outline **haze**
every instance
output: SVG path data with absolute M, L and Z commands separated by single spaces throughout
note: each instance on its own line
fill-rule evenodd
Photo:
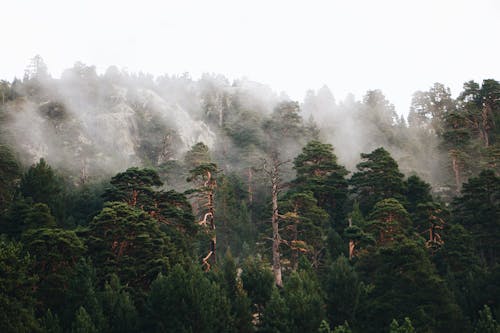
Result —
M 407 114 L 412 94 L 418 90 L 426 90 L 435 82 L 441 82 L 451 88 L 453 95 L 459 94 L 462 82 L 500 76 L 500 67 L 497 63 L 500 56 L 497 33 L 500 29 L 500 5 L 494 0 L 467 1 L 228 1 L 59 1 L 13 1 L 3 4 L 0 17 L 5 32 L 2 36 L 3 51 L 0 55 L 0 78 L 7 80 L 22 76 L 29 59 L 40 53 L 55 78 L 77 61 L 96 66 L 100 74 L 113 64 L 132 72 L 146 72 L 154 75 L 190 73 L 195 79 L 205 72 L 222 74 L 231 79 L 243 77 L 267 84 L 278 92 L 284 92 L 293 99 L 302 100 L 308 89 L 317 89 L 326 84 L 338 100 L 351 92 L 359 99 L 369 89 L 381 89 L 400 114 Z

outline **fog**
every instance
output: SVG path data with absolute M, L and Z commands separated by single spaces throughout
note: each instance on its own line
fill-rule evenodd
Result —
M 245 79 L 230 81 L 222 75 L 205 74 L 195 81 L 188 74 L 153 76 L 149 74 L 127 72 L 111 66 L 101 75 L 96 73 L 95 67 L 79 63 L 64 71 L 59 79 L 51 78 L 43 64 L 30 66 L 30 72 L 23 82 L 13 83 L 13 88 L 21 97 L 7 105 L 7 116 L 2 125 L 7 141 L 13 145 L 26 166 L 44 158 L 52 165 L 83 181 L 110 175 L 132 166 L 158 166 L 169 160 L 182 160 L 185 152 L 197 142 L 203 142 L 210 148 L 217 163 L 227 172 L 240 172 L 249 167 L 256 167 L 269 152 L 270 138 L 263 125 L 273 118 L 273 111 L 282 103 L 293 102 L 283 93 L 279 94 L 266 85 Z M 401 170 L 408 175 L 415 173 L 433 183 L 438 183 L 442 173 L 438 166 L 441 158 L 436 137 L 431 135 L 420 136 L 406 125 L 406 121 L 396 113 L 393 106 L 379 90 L 368 91 L 362 100 L 356 100 L 352 94 L 339 102 L 326 85 L 315 91 L 311 89 L 299 104 L 300 126 L 295 129 L 298 134 L 277 138 L 275 145 L 283 160 L 292 160 L 314 135 L 305 133 L 312 127 L 319 129 L 319 139 L 332 144 L 341 164 L 353 172 L 361 154 L 382 146 L 391 152 L 400 165 Z M 290 178 L 292 164 L 288 163 Z

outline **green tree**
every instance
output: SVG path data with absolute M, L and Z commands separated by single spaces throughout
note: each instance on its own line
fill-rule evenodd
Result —
M 339 230 L 338 226 L 343 220 L 345 216 L 344 211 L 344 205 L 347 198 L 347 182 L 344 177 L 347 175 L 346 169 L 337 163 L 337 158 L 333 152 L 333 147 L 329 144 L 325 144 L 318 141 L 311 141 L 303 148 L 301 153 L 294 160 L 294 168 L 297 172 L 297 176 L 293 183 L 298 189 L 298 191 L 312 191 L 318 203 L 318 206 L 326 210 L 332 219 L 333 224 Z
M 243 287 L 242 278 L 238 276 L 236 263 L 229 249 L 226 252 L 222 266 L 220 286 L 226 293 L 231 305 L 231 313 L 234 319 L 234 326 L 237 332 L 253 332 L 252 318 L 252 306 L 251 301 Z
M 379 148 L 368 154 L 361 153 L 363 161 L 357 165 L 358 172 L 354 173 L 350 180 L 350 184 L 353 188 L 353 193 L 360 206 L 361 212 L 366 215 L 373 207 L 376 203 L 384 199 L 394 198 L 404 202 L 405 186 L 403 180 L 403 174 L 399 172 L 398 164 L 384 148 Z
M 63 206 L 62 208 L 63 182 L 61 177 L 57 175 L 50 165 L 49 166 L 43 158 L 37 163 L 31 166 L 26 173 L 23 174 L 20 184 L 20 193 L 26 198 L 31 198 L 36 203 L 43 203 L 49 206 L 53 215 L 60 220 L 64 217 L 62 216 Z
M 487 305 L 484 305 L 484 309 L 479 312 L 479 319 L 477 323 L 476 324 L 474 332 L 477 333 L 499 333 L 500 331 L 500 326 L 495 319 L 494 319 L 490 309 Z
M 286 303 L 285 299 L 280 295 L 280 292 L 277 287 L 273 287 L 270 299 L 263 312 L 259 327 L 259 332 L 271 333 L 280 332 L 280 333 L 291 332 L 292 329 L 289 317 L 289 310 Z
M 233 319 L 230 314 L 230 304 L 225 294 L 217 284 L 209 280 L 198 267 L 192 266 L 186 270 L 177 264 L 167 276 L 160 275 L 152 284 L 147 303 L 151 316 L 151 323 L 156 326 L 149 329 L 161 332 L 231 332 L 233 328 Z
M 423 128 L 437 135 L 441 135 L 443 130 L 443 122 L 446 114 L 455 110 L 456 108 L 456 103 L 451 96 L 450 89 L 440 83 L 436 83 L 427 91 L 418 91 L 413 95 L 408 118 L 410 126 L 419 127 Z
M 42 332 L 51 333 L 63 333 L 63 330 L 60 324 L 59 318 L 58 318 L 57 314 L 53 314 L 51 310 L 49 308 L 43 318 L 40 319 L 40 324 Z
M 21 175 L 20 166 L 15 157 L 11 149 L 7 145 L 0 144 L 0 215 L 6 210 L 13 198 L 17 187 L 16 184 Z
M 190 150 L 186 152 L 184 160 L 185 166 L 189 169 L 193 169 L 198 166 L 204 164 L 211 163 L 210 151 L 207 145 L 206 146 L 203 142 L 199 142 L 192 146 Z
M 84 254 L 86 249 L 82 240 L 73 231 L 56 228 L 38 228 L 29 230 L 22 235 L 22 242 L 25 244 L 26 250 L 33 254 L 35 258 L 33 265 L 34 272 L 39 276 L 40 280 L 37 286 L 37 292 L 38 306 L 44 310 L 51 309 L 59 314 L 65 305 L 64 302 L 68 288 L 68 284 L 77 262 Z
M 105 329 L 105 320 L 101 303 L 98 294 L 97 278 L 96 273 L 91 261 L 81 258 L 76 265 L 72 273 L 68 280 L 68 289 L 65 293 L 65 298 L 64 303 L 67 305 L 61 310 L 64 315 L 62 318 L 63 327 L 71 327 L 74 316 L 82 306 L 96 328 L 96 329 L 101 331 Z
M 109 202 L 89 225 L 87 244 L 95 266 L 98 270 L 99 281 L 109 280 L 111 274 L 116 274 L 122 281 L 138 291 L 147 289 L 159 272 L 165 272 L 171 264 L 183 259 L 174 256 L 171 243 L 167 235 L 160 230 L 157 222 L 145 212 L 121 202 Z
M 359 300 L 361 289 L 359 278 L 357 273 L 345 256 L 340 255 L 330 267 L 328 272 L 325 289 L 326 295 L 326 302 L 329 321 L 334 326 L 340 325 L 346 321 L 349 322 L 354 322 L 356 310 Z
M 376 251 L 362 256 L 356 265 L 362 281 L 367 287 L 360 300 L 356 315 L 356 326 L 364 332 L 379 332 L 387 330 L 393 318 L 412 317 L 412 323 L 417 331 L 436 331 L 459 332 L 463 331 L 461 313 L 444 281 L 438 276 L 435 267 L 431 262 L 424 246 L 410 239 L 403 239 L 391 246 L 379 247 Z
M 500 250 L 500 242 L 497 236 L 500 232 L 500 177 L 496 176 L 494 172 L 490 170 L 484 170 L 477 177 L 469 179 L 469 182 L 464 184 L 461 195 L 453 201 L 453 211 L 454 221 L 462 225 L 471 232 L 476 247 L 482 258 L 492 267 L 499 262 Z
M 400 325 L 397 320 L 393 319 L 391 323 L 389 333 L 415 333 L 415 329 L 412 325 L 411 320 L 407 317 L 405 317 L 404 320 L 403 324 Z
M 109 281 L 106 282 L 104 289 L 99 296 L 102 307 L 104 317 L 107 321 L 106 332 L 119 333 L 123 332 L 126 333 L 137 331 L 139 318 L 136 308 L 129 292 L 127 292 L 125 287 L 122 286 L 117 275 L 112 274 Z
M 317 201 L 314 197 L 312 192 L 308 191 L 302 192 L 293 192 L 286 196 L 287 201 L 281 203 L 282 235 L 282 243 L 287 243 L 290 254 L 290 261 L 292 269 L 297 270 L 299 258 L 299 253 L 306 255 L 311 261 L 314 267 L 317 268 L 323 263 L 327 245 L 326 242 L 328 226 L 328 214 L 321 208 L 317 206 Z M 286 251 L 282 254 L 286 255 Z
M 312 332 L 317 331 L 323 319 L 325 319 L 323 296 L 321 289 L 314 273 L 303 270 L 299 270 L 291 274 L 288 280 L 285 284 L 283 291 L 284 298 L 288 309 L 288 320 L 290 323 L 290 332 Z
M 369 216 L 369 223 L 367 226 L 367 230 L 373 234 L 376 239 L 378 245 L 384 246 L 402 238 L 408 233 L 412 225 L 408 212 L 406 210 L 396 199 L 391 198 L 382 200 L 376 203 L 372 211 Z
M 37 283 L 37 278 L 32 272 L 31 267 L 34 260 L 28 254 L 24 253 L 22 244 L 10 242 L 0 237 L 0 330 L 3 332 L 32 332 L 38 330 L 38 324 L 35 318 L 34 311 L 35 303 L 34 290 Z
M 104 194 L 105 201 L 122 201 L 127 203 L 128 205 L 142 209 L 148 212 L 154 210 L 154 188 L 163 185 L 156 171 L 150 169 L 129 168 L 125 172 L 119 173 L 110 180 L 111 187 L 107 189 Z
M 243 262 L 241 277 L 243 284 L 243 286 L 255 307 L 256 313 L 262 313 L 262 311 L 271 297 L 274 281 L 273 273 L 263 261 L 258 257 L 249 257 Z
M 71 332 L 74 333 L 98 333 L 99 331 L 95 326 L 91 318 L 87 312 L 84 307 L 80 307 L 76 313 L 75 314 L 75 319 L 72 326 Z

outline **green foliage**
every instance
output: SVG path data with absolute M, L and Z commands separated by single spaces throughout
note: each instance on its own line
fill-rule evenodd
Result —
M 283 333 L 287 332 L 291 332 L 292 328 L 289 316 L 289 310 L 286 303 L 285 299 L 281 296 L 279 291 L 277 287 L 273 287 L 270 299 L 263 312 L 261 321 L 259 329 L 259 332 L 271 333 L 278 332 Z
M 376 203 L 372 211 L 369 216 L 369 223 L 367 226 L 367 230 L 371 232 L 377 240 L 377 244 L 383 246 L 396 240 L 399 240 L 407 234 L 408 234 L 411 227 L 411 221 L 408 213 L 404 207 L 395 199 L 391 198 L 382 200 Z
M 51 333 L 63 333 L 58 316 L 56 315 L 58 314 L 53 314 L 51 310 L 49 308 L 45 314 L 43 318 L 41 318 L 40 323 L 41 328 L 42 332 Z
M 194 145 L 191 148 L 186 154 L 184 160 L 187 169 L 191 169 L 195 168 L 200 165 L 210 163 L 211 159 L 208 146 L 201 142 L 199 142 Z
M 151 317 L 149 330 L 160 332 L 232 332 L 233 324 L 233 319 L 230 314 L 230 304 L 225 294 L 218 285 L 208 279 L 203 273 L 199 267 L 192 266 L 185 270 L 177 264 L 167 276 L 160 275 L 152 284 L 147 303 Z
M 253 332 L 252 318 L 253 319 L 251 310 L 252 306 L 251 301 L 247 295 L 247 292 L 243 289 L 243 285 L 240 277 L 238 276 L 236 263 L 229 250 L 228 250 L 225 255 L 222 265 L 222 278 L 220 284 L 221 288 L 225 291 L 231 304 L 231 313 L 234 319 L 234 326 L 237 332 Z
M 16 183 L 20 177 L 21 173 L 20 166 L 15 157 L 11 149 L 7 145 L 0 144 L 0 215 L 6 209 L 13 198 L 16 188 Z
M 43 158 L 36 164 L 32 165 L 22 176 L 20 184 L 20 193 L 26 198 L 31 198 L 32 201 L 36 203 L 43 203 L 50 207 L 52 214 L 60 221 L 62 221 L 64 208 L 62 205 L 63 201 L 62 200 L 64 189 L 63 179 L 49 166 Z
M 33 254 L 35 258 L 33 265 L 33 270 L 40 278 L 36 292 L 39 304 L 44 310 L 51 309 L 55 311 L 61 309 L 64 305 L 68 284 L 74 269 L 75 265 L 85 252 L 86 249 L 83 242 L 73 231 L 56 228 L 38 228 L 29 230 L 23 234 L 22 241 L 25 244 L 26 250 Z
M 389 333 L 415 333 L 415 329 L 412 325 L 411 320 L 407 317 L 404 318 L 404 323 L 400 325 L 397 320 L 393 319 L 391 323 Z
M 168 236 L 160 230 L 157 222 L 144 211 L 120 202 L 111 202 L 106 204 L 102 211 L 93 219 L 89 226 L 87 244 L 93 261 L 98 271 L 98 276 L 101 281 L 109 279 L 111 274 L 115 274 L 125 283 L 139 291 L 148 289 L 149 284 L 153 281 L 159 272 L 166 272 L 171 263 L 182 259 L 172 255 L 173 249 Z
M 23 252 L 22 244 L 10 242 L 0 237 L 0 331 L 5 332 L 32 332 L 38 330 L 38 324 L 35 318 L 34 311 L 35 302 L 34 293 L 34 289 L 37 282 L 37 277 L 32 274 L 31 269 L 33 259 L 28 255 Z
M 255 306 L 257 312 L 261 312 L 271 297 L 274 284 L 274 277 L 272 272 L 268 266 L 259 257 L 249 257 L 243 262 L 241 277 L 243 284 L 243 286 L 252 302 Z
M 439 331 L 458 332 L 462 331 L 461 313 L 444 281 L 439 277 L 423 246 L 409 239 L 404 239 L 399 242 L 387 247 L 379 247 L 375 253 L 362 256 L 357 265 L 362 281 L 370 287 L 360 300 L 357 313 L 357 326 L 365 332 L 380 332 L 388 329 L 392 319 L 410 316 L 417 331 Z
M 410 214 L 416 213 L 418 204 L 432 202 L 433 200 L 431 193 L 431 186 L 416 175 L 412 175 L 406 180 L 407 190 L 406 194 L 407 204 L 407 209 Z
M 327 312 L 330 323 L 335 326 L 339 325 L 345 322 L 354 322 L 356 309 L 358 305 L 361 289 L 359 278 L 357 273 L 345 256 L 341 255 L 334 262 L 329 269 L 325 286 L 326 298 Z
M 232 253 L 237 256 L 243 251 L 243 244 L 254 244 L 257 237 L 257 231 L 255 226 L 252 222 L 250 212 L 248 206 L 248 194 L 240 178 L 233 174 L 218 177 L 218 181 L 215 196 L 215 210 L 217 213 L 217 244 L 220 251 L 230 248 Z
M 484 260 L 488 263 L 490 267 L 499 263 L 500 253 L 500 241 L 497 236 L 500 234 L 500 204 L 500 177 L 496 176 L 492 170 L 485 170 L 480 173 L 478 177 L 472 178 L 464 185 L 460 196 L 453 201 L 453 210 L 455 222 L 462 225 L 471 232 L 477 249 Z
M 317 330 L 325 316 L 324 309 L 323 294 L 314 273 L 305 271 L 292 272 L 292 273 L 286 282 L 284 287 L 283 294 L 288 310 L 287 316 L 290 323 L 290 332 L 313 332 Z
M 152 210 L 153 204 L 152 200 L 154 191 L 153 187 L 163 185 L 156 171 L 150 169 L 129 168 L 125 172 L 119 173 L 112 178 L 110 182 L 112 187 L 107 189 L 104 194 L 105 201 L 122 201 L 132 206 L 136 206 L 147 211 Z
M 119 279 L 116 275 L 112 274 L 109 281 L 105 284 L 103 292 L 101 292 L 99 296 L 102 305 L 103 315 L 107 322 L 106 325 L 106 332 L 119 333 L 128 333 L 137 331 L 139 322 L 138 313 L 130 295 L 127 291 L 125 287 L 121 285 Z
M 298 191 L 311 191 L 318 202 L 318 206 L 326 210 L 332 219 L 333 224 L 337 230 L 340 230 L 339 226 L 345 216 L 344 213 L 344 207 L 347 197 L 347 182 L 344 177 L 347 175 L 346 169 L 337 163 L 337 158 L 333 152 L 333 147 L 329 144 L 325 144 L 318 141 L 311 141 L 303 148 L 301 153 L 294 160 L 294 168 L 297 172 L 297 177 L 294 181 L 294 186 L 298 187 Z
M 318 206 L 317 201 L 314 197 L 312 192 L 308 191 L 302 192 L 289 192 L 286 198 L 288 200 L 280 204 L 282 219 L 281 227 L 283 230 L 280 235 L 288 247 L 292 269 L 296 269 L 299 258 L 299 253 L 307 256 L 316 268 L 320 266 L 324 260 L 326 241 L 326 232 L 328 229 L 328 213 Z M 282 251 L 286 254 L 288 251 Z
M 24 232 L 30 229 L 37 228 L 51 228 L 56 226 L 55 218 L 51 215 L 49 207 L 43 203 L 37 203 L 33 204 L 30 200 L 26 200 L 22 198 L 17 198 L 11 205 L 3 217 L 0 223 L 1 232 L 18 240 Z
M 84 307 L 80 307 L 76 313 L 75 314 L 75 319 L 72 326 L 71 333 L 98 333 L 99 331 L 95 326 L 91 318 L 87 312 Z
M 477 323 L 476 324 L 474 332 L 477 333 L 499 333 L 500 331 L 500 326 L 495 319 L 494 319 L 490 309 L 487 305 L 484 305 L 484 309 L 479 312 L 479 319 Z
M 394 198 L 404 203 L 405 186 L 403 180 L 403 174 L 399 172 L 398 164 L 384 148 L 379 148 L 368 154 L 361 153 L 363 161 L 357 165 L 358 172 L 354 173 L 349 183 L 353 187 L 352 191 L 359 204 L 362 213 L 366 215 L 373 207 L 376 203 L 384 199 Z
M 75 266 L 68 283 L 68 289 L 65 294 L 65 302 L 67 305 L 59 312 L 64 314 L 63 318 L 63 326 L 69 328 L 73 318 L 74 314 L 78 312 L 80 308 L 84 308 L 96 329 L 101 330 L 105 329 L 105 319 L 103 315 L 103 310 L 98 296 L 97 287 L 97 279 L 95 270 L 90 260 L 80 259 Z

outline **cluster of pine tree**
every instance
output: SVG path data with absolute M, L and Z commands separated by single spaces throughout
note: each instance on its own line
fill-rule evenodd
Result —
M 147 117 L 148 103 L 133 104 L 137 115 L 137 153 L 140 163 L 111 176 L 85 175 L 51 165 L 45 158 L 27 166 L 7 127 L 2 125 L 0 158 L 0 332 L 452 332 L 500 332 L 500 256 L 500 190 L 499 161 L 500 83 L 486 79 L 481 86 L 469 81 L 456 101 L 444 86 L 437 84 L 428 92 L 416 92 L 407 123 L 393 115 L 394 110 L 379 91 L 369 92 L 364 100 L 347 109 L 367 116 L 359 122 L 373 126 L 374 142 L 381 145 L 362 153 L 352 173 L 340 163 L 331 144 L 325 143 L 323 131 L 338 128 L 339 121 L 315 125 L 314 120 L 304 121 L 301 113 L 319 97 L 311 94 L 305 105 L 286 100 L 277 103 L 269 113 L 254 111 L 243 93 L 205 84 L 199 116 L 217 136 L 212 148 L 199 141 L 186 152 L 171 152 L 179 136 L 176 130 L 155 126 L 155 120 Z M 35 104 L 40 115 L 64 137 L 72 118 L 65 105 L 46 88 L 47 72 L 40 63 L 34 73 L 12 83 L 1 81 L 0 123 L 7 125 L 23 103 Z M 442 192 L 415 174 L 402 170 L 389 150 L 414 152 L 416 156 L 435 145 L 443 155 L 441 184 L 449 185 Z M 96 99 L 113 104 L 112 87 L 102 82 L 97 90 L 92 83 L 101 79 L 88 68 L 80 66 L 79 86 Z M 75 160 L 83 156 L 82 150 L 68 143 L 64 151 L 74 150 Z M 193 81 L 185 77 L 149 87 L 160 91 L 176 80 Z M 413 137 L 430 145 L 412 146 Z M 87 147 L 86 159 L 98 157 Z M 139 99 L 129 91 L 129 100 Z

